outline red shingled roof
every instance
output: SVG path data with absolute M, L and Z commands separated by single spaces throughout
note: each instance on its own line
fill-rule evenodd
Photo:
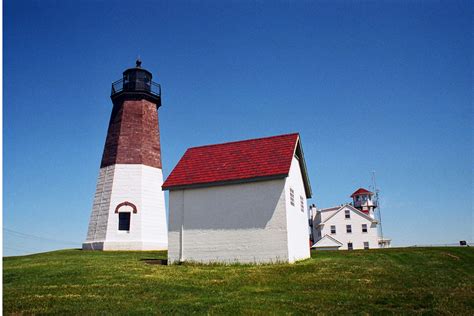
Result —
M 289 174 L 290 167 L 294 153 L 299 141 L 299 133 L 291 134 L 211 145 L 189 148 L 163 184 L 163 189 L 175 189 L 193 186 L 199 186 L 216 185 L 225 182 L 236 182 L 258 180 L 270 178 L 285 177 Z M 309 183 L 303 161 L 302 167 L 305 181 L 309 189 Z M 309 190 L 308 198 L 311 195 Z
M 360 188 L 354 192 L 350 197 L 355 197 L 353 196 L 368 194 L 373 195 L 373 193 L 363 188 Z

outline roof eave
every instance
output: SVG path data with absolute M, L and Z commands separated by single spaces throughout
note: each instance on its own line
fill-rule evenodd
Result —
M 297 141 L 294 152 L 295 153 L 299 154 L 300 158 L 299 160 L 300 164 L 300 167 L 302 174 L 305 190 L 306 196 L 308 199 L 312 197 L 312 190 L 307 170 L 305 161 L 304 154 L 301 142 L 301 138 L 299 134 L 298 135 Z
M 219 181 L 214 182 L 198 183 L 189 184 L 172 186 L 167 186 L 163 185 L 161 189 L 170 191 L 177 190 L 192 189 L 210 187 L 226 185 L 241 184 L 254 182 L 274 180 L 277 179 L 282 179 L 287 177 L 289 173 L 280 174 L 267 176 L 262 176 L 243 179 L 239 179 Z

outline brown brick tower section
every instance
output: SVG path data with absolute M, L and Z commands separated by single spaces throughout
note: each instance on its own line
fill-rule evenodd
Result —
M 162 169 L 158 114 L 157 105 L 145 99 L 140 100 L 126 100 L 115 104 L 110 119 L 106 141 L 101 163 L 101 168 L 111 165 L 118 164 L 140 164 Z

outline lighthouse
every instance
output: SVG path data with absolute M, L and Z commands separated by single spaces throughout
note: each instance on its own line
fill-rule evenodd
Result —
M 141 67 L 141 61 L 137 60 L 135 67 L 125 70 L 122 78 L 112 84 L 111 98 L 113 105 L 100 167 L 87 236 L 82 248 L 86 250 L 156 250 L 167 249 L 168 241 L 164 193 L 161 188 L 163 181 L 158 109 L 161 105 L 161 86 L 152 81 L 152 73 Z

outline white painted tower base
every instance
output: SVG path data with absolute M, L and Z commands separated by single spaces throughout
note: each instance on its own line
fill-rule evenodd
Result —
M 164 195 L 161 187 L 163 183 L 163 177 L 161 169 L 139 164 L 117 164 L 101 168 L 99 174 L 92 212 L 90 219 L 87 238 L 82 247 L 85 250 L 166 250 L 168 245 L 167 222 Z M 119 230 L 119 212 L 131 212 L 130 219 L 130 227 L 128 231 Z M 136 214 L 132 205 L 136 206 Z

